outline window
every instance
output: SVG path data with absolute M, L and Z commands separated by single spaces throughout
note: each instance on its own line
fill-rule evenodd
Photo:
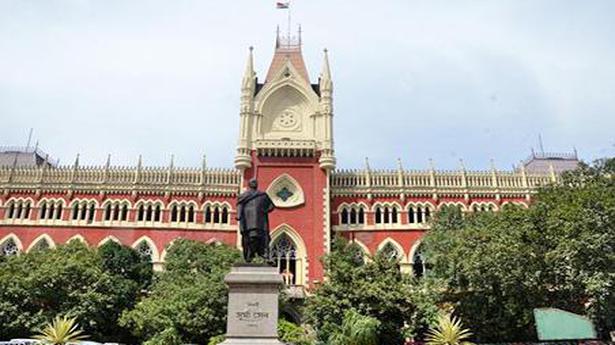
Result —
M 284 281 L 287 285 L 297 285 L 297 277 L 298 267 L 296 246 L 287 234 L 283 234 L 276 239 L 271 248 L 269 253 L 271 261 L 276 263 L 280 273 L 283 277 Z
M 144 221 L 149 222 L 153 221 L 156 222 L 160 222 L 161 218 L 162 208 L 160 202 L 147 201 L 139 204 L 137 208 L 137 221 Z
M 46 250 L 51 248 L 51 246 L 47 240 L 46 238 L 42 238 L 29 250 L 31 251 L 35 251 Z
M 127 221 L 128 215 L 128 202 L 124 201 L 120 201 L 114 200 L 115 201 L 110 201 L 105 205 L 104 214 L 104 221 Z
M 229 224 L 230 216 L 229 218 L 230 209 L 227 205 L 223 204 L 219 204 L 215 203 L 215 204 L 205 206 L 204 216 L 204 220 L 205 224 Z
M 386 205 L 377 205 L 375 213 L 376 211 L 375 224 L 398 224 L 398 208 L 392 204 L 392 206 Z
M 154 261 L 153 260 L 153 251 L 148 242 L 144 240 L 139 243 L 135 249 L 140 256 L 147 259 L 150 262 Z
M 96 202 L 94 201 L 81 200 L 81 201 L 78 200 L 73 203 L 71 215 L 71 219 L 77 221 L 87 221 L 87 223 L 93 223 L 95 218 L 96 208 Z
M 415 252 L 412 259 L 413 273 L 417 278 L 420 278 L 427 275 L 430 269 L 430 265 L 427 260 L 424 253 L 424 249 L 423 245 L 419 245 L 419 246 Z
M 18 247 L 14 240 L 11 238 L 9 238 L 3 242 L 0 246 L 0 255 L 6 256 L 10 256 L 17 255 L 19 251 Z
M 42 200 L 39 205 L 39 220 L 58 220 L 62 219 L 63 202 L 60 200 Z
M 365 224 L 365 213 L 364 208 L 361 204 L 354 204 L 348 205 L 344 205 L 339 212 L 339 225 L 361 225 Z
M 408 222 L 411 224 L 423 224 L 429 222 L 431 215 L 432 211 L 431 210 L 431 206 L 425 205 L 410 205 L 408 209 Z
M 13 200 L 9 202 L 5 218 L 10 219 L 29 219 L 31 211 L 31 201 L 27 200 Z
M 379 250 L 379 254 L 390 260 L 398 261 L 401 259 L 402 255 L 394 244 L 390 242 L 388 242 Z
M 171 222 L 178 223 L 191 223 L 195 222 L 194 212 L 195 206 L 192 204 L 181 203 L 179 204 L 174 204 L 171 208 Z

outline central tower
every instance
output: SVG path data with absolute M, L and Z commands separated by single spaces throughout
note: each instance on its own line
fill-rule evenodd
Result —
M 272 242 L 271 254 L 280 266 L 280 272 L 287 275 L 290 285 L 310 285 L 315 277 L 322 277 L 322 269 L 319 258 L 328 251 L 330 240 L 329 204 L 330 200 L 329 177 L 336 164 L 333 146 L 333 127 L 332 83 L 327 53 L 325 49 L 322 71 L 316 84 L 311 84 L 302 54 L 301 31 L 294 37 L 281 37 L 278 31 L 274 54 L 264 82 L 259 83 L 254 70 L 252 47 L 250 50 L 242 82 L 240 112 L 240 128 L 235 167 L 242 172 L 244 188 L 250 178 L 256 177 L 261 187 L 266 190 L 278 208 L 271 216 Z

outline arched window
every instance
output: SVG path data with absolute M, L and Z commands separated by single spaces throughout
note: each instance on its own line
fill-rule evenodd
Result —
M 213 216 L 213 223 L 217 223 L 216 224 L 220 223 L 220 214 L 219 207 L 215 207 L 214 209 Z
M 35 251 L 46 250 L 51 248 L 51 246 L 47 240 L 46 238 L 42 238 L 29 250 L 31 251 Z
M 121 219 L 122 221 L 126 221 L 127 220 L 128 212 L 128 206 L 127 204 L 123 204 L 121 210 Z
M 155 209 L 154 216 L 154 220 L 155 222 L 159 222 L 161 218 L 161 206 L 158 204 L 157 204 Z
M 154 261 L 153 260 L 153 250 L 150 246 L 150 244 L 146 241 L 144 240 L 139 243 L 135 249 L 140 256 L 147 259 L 150 262 Z
M 365 216 L 363 207 L 362 206 L 359 210 L 358 217 L 358 223 L 361 224 L 365 224 Z
M 355 208 L 352 208 L 350 212 L 350 224 L 355 225 L 357 224 L 357 213 Z
M 388 242 L 380 249 L 379 253 L 389 260 L 393 260 L 398 261 L 401 259 L 402 255 L 394 244 L 390 242 Z
M 206 206 L 205 211 L 205 223 L 211 223 L 212 219 L 212 214 L 210 206 Z
M 195 221 L 194 216 L 194 206 L 192 205 L 191 204 L 188 208 L 188 222 L 193 223 Z
M 409 223 L 414 224 L 416 222 L 415 215 L 415 211 L 413 206 L 411 206 L 408 211 Z
M 392 207 L 391 222 L 394 224 L 398 223 L 397 222 L 398 215 L 397 214 L 397 209 L 394 207 Z
M 424 249 L 423 245 L 419 245 L 413 256 L 412 261 L 413 269 L 413 273 L 418 279 L 428 274 L 430 266 L 424 254 Z
M 383 219 L 383 223 L 388 224 L 390 222 L 389 213 L 389 207 L 384 207 L 384 210 L 383 215 L 384 215 Z
M 340 219 L 341 224 L 346 225 L 348 224 L 348 212 L 347 208 L 343 208 L 340 217 L 341 217 L 341 221 Z
M 425 207 L 424 220 L 425 222 L 429 222 L 429 221 L 431 217 L 431 212 L 429 207 L 427 207 L 429 206 Z
M 178 218 L 178 209 L 177 205 L 173 205 L 171 211 L 171 222 L 177 222 Z
M 137 216 L 138 221 L 143 221 L 145 218 L 145 208 L 143 204 L 141 204 L 138 208 L 138 218 Z
M 31 211 L 31 202 L 28 200 L 14 200 L 9 202 L 7 212 L 5 217 L 8 219 L 29 219 Z
M 9 238 L 3 242 L 0 246 L 0 254 L 4 256 L 10 256 L 17 255 L 19 251 L 18 247 L 14 240 L 11 238 Z
M 423 208 L 421 207 L 417 207 L 416 218 L 417 223 L 423 223 Z
M 377 209 L 376 207 L 375 218 L 375 223 L 377 224 L 381 224 L 382 222 L 382 216 L 380 207 L 378 207 Z
M 276 263 L 280 273 L 282 274 L 284 280 L 287 285 L 297 285 L 297 251 L 294 242 L 285 234 L 281 234 L 272 245 L 270 251 L 270 260 Z
M 228 224 L 229 216 L 227 215 L 229 215 L 227 207 L 223 207 L 222 210 L 222 218 L 221 220 L 222 224 Z

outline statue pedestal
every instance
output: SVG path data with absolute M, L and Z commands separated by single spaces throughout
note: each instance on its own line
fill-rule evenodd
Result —
M 263 265 L 249 264 L 240 264 L 232 267 L 231 271 L 224 279 L 229 288 L 229 295 L 226 340 L 221 344 L 226 345 L 258 345 L 262 344 L 275 345 L 284 345 L 278 340 L 277 331 L 279 290 L 283 283 L 282 277 L 278 272 L 277 268 Z

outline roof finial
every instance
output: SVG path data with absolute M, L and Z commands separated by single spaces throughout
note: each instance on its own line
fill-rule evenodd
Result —
M 403 167 L 402 163 L 401 158 L 397 158 L 398 169 L 401 171 L 403 171 Z
M 254 83 L 255 71 L 254 72 L 253 57 L 253 49 L 254 49 L 251 45 L 249 48 L 249 53 L 243 78 L 242 85 L 245 88 L 252 87 Z
M 207 167 L 206 156 L 206 154 L 203 154 L 202 159 L 202 170 L 205 171 Z
M 111 154 L 108 154 L 107 157 L 106 163 L 105 165 L 107 169 L 110 167 L 111 158 Z
M 74 164 L 74 168 L 77 168 L 79 165 L 80 155 L 81 154 L 77 153 L 76 158 Z
M 459 160 L 460 166 L 462 171 L 465 171 L 466 169 L 463 159 L 464 158 L 459 158 Z
M 368 157 L 365 157 L 365 164 L 366 170 L 371 170 L 370 168 L 369 159 Z
M 330 81 L 331 79 L 331 75 L 329 62 L 328 55 L 328 49 L 326 48 L 323 50 L 324 54 L 324 58 L 322 70 L 321 75 L 321 83 L 324 81 Z
M 142 166 L 142 156 L 143 155 L 139 154 L 138 159 L 138 165 L 137 163 L 139 170 Z

